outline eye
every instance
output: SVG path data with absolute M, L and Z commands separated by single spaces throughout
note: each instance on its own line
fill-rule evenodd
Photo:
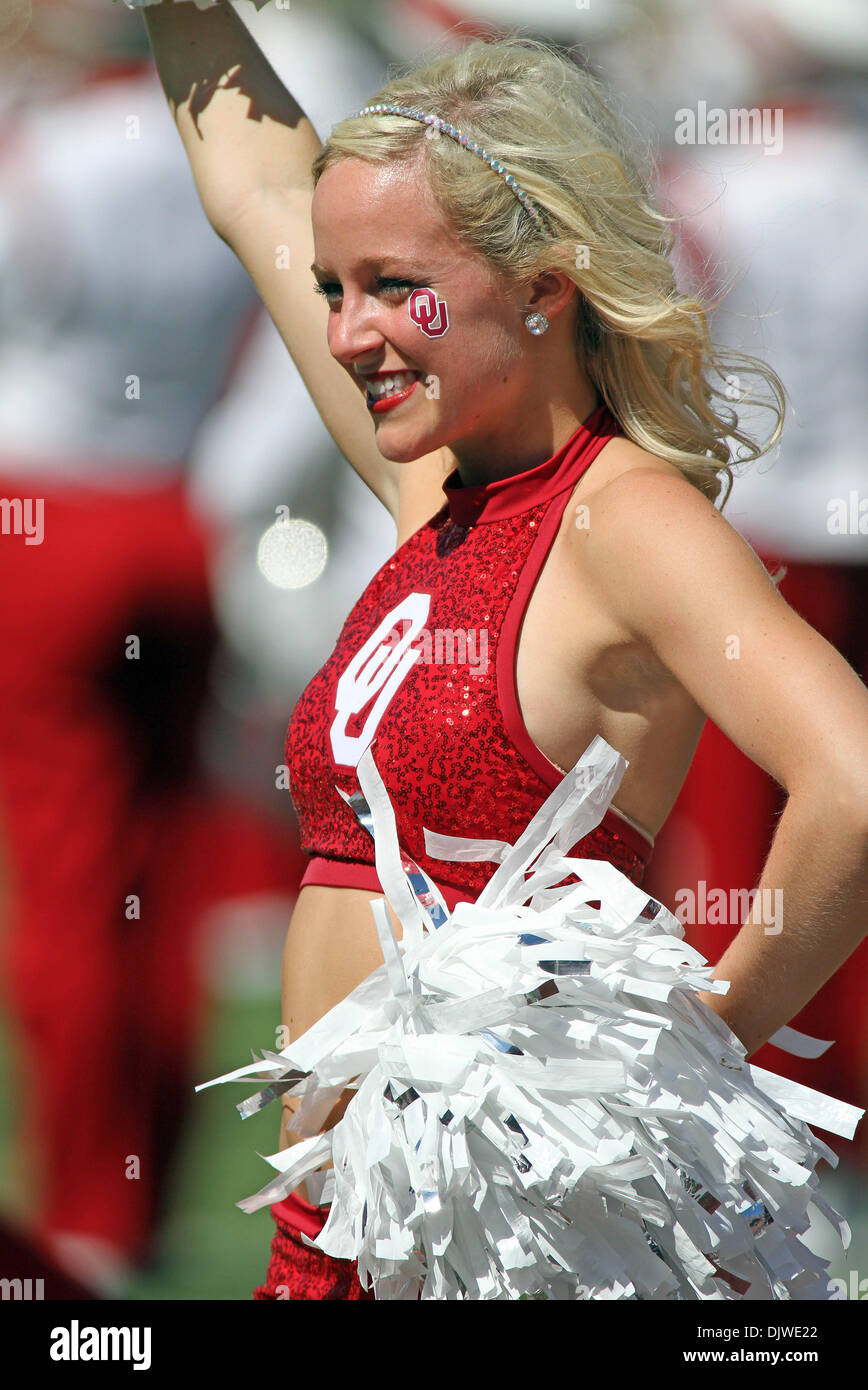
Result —
M 401 291 L 416 288 L 415 282 L 407 280 L 395 279 L 388 279 L 380 278 L 378 283 L 382 289 L 389 291 L 393 291 L 397 290 Z
M 416 288 L 416 282 L 386 277 L 377 277 L 377 286 L 381 292 L 392 293 L 399 293 Z M 330 301 L 333 296 L 340 297 L 341 293 L 341 286 L 335 282 L 326 282 L 322 284 L 317 283 L 313 287 L 314 292 L 325 297 Z

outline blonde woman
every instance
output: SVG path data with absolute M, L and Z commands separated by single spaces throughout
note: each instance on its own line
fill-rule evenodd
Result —
M 206 10 L 159 4 L 145 11 L 154 53 L 208 219 L 249 271 L 340 450 L 395 518 L 398 546 L 352 610 L 332 656 L 299 700 L 288 732 L 287 763 L 310 862 L 288 930 L 283 967 L 283 1018 L 288 1038 L 297 1038 L 383 961 L 369 902 L 379 891 L 372 843 L 336 790 L 356 791 L 355 763 L 373 740 L 404 848 L 439 885 L 448 904 L 474 900 L 494 869 L 490 863 L 447 864 L 427 857 L 420 827 L 511 842 L 597 733 L 629 760 L 615 806 L 572 853 L 611 860 L 637 883 L 689 766 L 707 716 L 790 793 L 759 887 L 782 890 L 787 926 L 774 936 L 750 917 L 713 971 L 731 990 L 700 995 L 752 1053 L 795 1014 L 856 947 L 864 931 L 868 861 L 868 696 L 853 670 L 781 598 L 762 564 L 714 505 L 729 489 L 731 439 L 754 459 L 779 437 L 784 401 L 778 378 L 758 361 L 715 354 L 700 304 L 678 294 L 669 262 L 670 229 L 648 199 L 647 180 L 595 80 L 551 47 L 519 36 L 469 45 L 398 76 L 333 130 L 324 146 L 228 5 Z M 302 1188 L 272 1208 L 277 1227 L 267 1279 L 254 1298 L 366 1299 L 354 1266 L 303 1245 L 326 1217 Z M 724 400 L 727 372 L 761 385 L 774 422 L 767 440 L 750 441 Z M 467 658 L 415 659 L 410 647 L 445 631 L 465 634 Z M 346 1092 L 324 1123 L 336 1124 L 350 1096 Z M 282 1126 L 281 1147 L 298 1138 Z M 285 1121 L 298 1102 L 284 1097 Z

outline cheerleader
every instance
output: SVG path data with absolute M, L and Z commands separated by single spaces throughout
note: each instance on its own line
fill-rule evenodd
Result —
M 864 933 L 868 830 L 868 700 L 862 683 L 835 650 L 786 605 L 756 554 L 720 514 L 731 484 L 730 439 L 752 460 L 773 446 L 783 425 L 784 389 L 768 366 L 710 343 L 702 303 L 678 294 L 669 260 L 671 231 L 649 199 L 647 174 L 593 78 L 550 45 L 514 33 L 490 42 L 478 39 L 398 75 L 321 140 L 231 9 L 155 4 L 144 11 L 157 65 L 209 221 L 249 271 L 339 448 L 396 521 L 396 549 L 353 608 L 331 657 L 297 702 L 287 737 L 287 764 L 309 864 L 287 934 L 281 983 L 287 1052 L 384 963 L 382 855 L 370 833 L 371 761 L 383 781 L 406 870 L 434 886 L 446 911 L 478 901 L 502 856 L 573 772 L 584 750 L 618 750 L 617 805 L 609 768 L 607 811 L 571 848 L 572 857 L 616 867 L 622 884 L 640 885 L 655 839 L 682 785 L 707 717 L 782 785 L 789 797 L 750 913 L 693 1006 L 745 1058 L 779 1031 L 853 951 Z M 329 1215 L 321 1174 L 273 1205 L 272 1263 L 254 1298 L 367 1299 L 375 1294 L 352 1260 L 333 1258 L 312 1243 Z M 816 1273 L 792 1269 L 754 1284 L 739 1259 L 704 1262 L 686 1297 L 793 1297 Z M 299 1090 L 283 1083 L 281 1150 L 338 1126 L 355 1091 L 319 1089 L 298 1121 Z M 726 399 L 726 375 L 753 380 L 773 419 L 766 439 L 748 438 Z M 758 1247 L 773 1217 L 764 1199 L 744 1208 Z M 406 923 L 389 893 L 388 922 L 399 939 Z M 614 1275 L 604 1296 L 634 1296 Z M 684 1269 L 664 1286 L 685 1295 Z M 449 838 L 472 842 L 448 858 Z

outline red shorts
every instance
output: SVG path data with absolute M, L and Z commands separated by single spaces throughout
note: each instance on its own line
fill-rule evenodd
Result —
M 302 1300 L 374 1301 L 374 1293 L 363 1289 L 359 1283 L 356 1261 L 337 1259 L 304 1244 L 301 1238 L 302 1231 L 313 1239 L 327 1219 L 327 1210 L 316 1207 L 293 1194 L 270 1208 L 277 1229 L 271 1243 L 271 1256 L 264 1283 L 254 1289 L 252 1297 L 257 1300 L 279 1299 Z

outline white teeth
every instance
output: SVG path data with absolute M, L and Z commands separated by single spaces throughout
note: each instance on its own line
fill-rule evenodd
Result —
M 378 398 L 397 393 L 409 387 L 416 378 L 416 374 L 412 372 L 400 372 L 388 377 L 377 380 L 368 384 L 368 393 L 374 397 Z

